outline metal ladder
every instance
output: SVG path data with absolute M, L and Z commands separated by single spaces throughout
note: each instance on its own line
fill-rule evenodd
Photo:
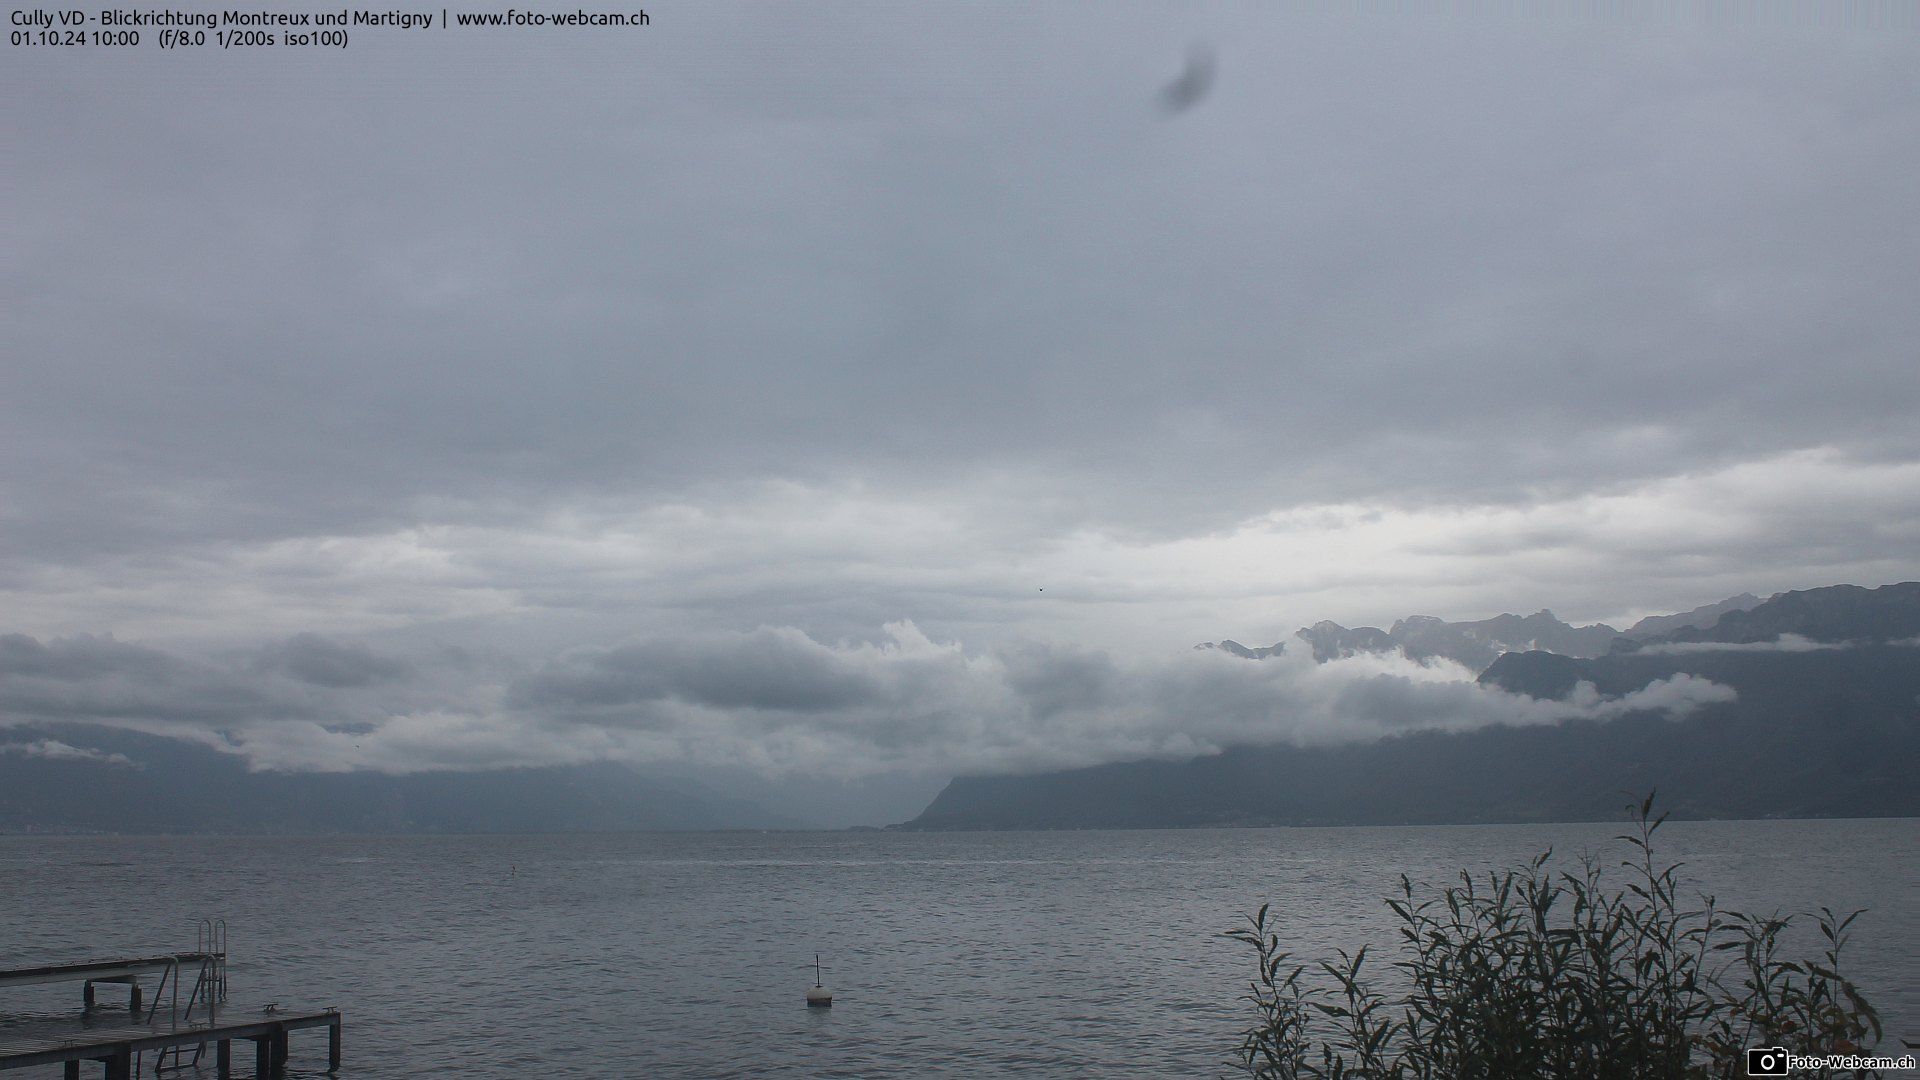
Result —
M 196 952 L 200 957 L 199 969 L 183 1015 L 179 1012 L 178 995 L 180 977 L 176 966 L 163 976 L 161 990 L 165 987 L 167 974 L 173 977 L 173 1023 L 192 1022 L 195 1004 L 203 1004 L 208 1020 L 216 1019 L 218 1006 L 227 1000 L 227 927 L 224 919 L 206 918 L 200 921 L 196 931 Z M 162 1071 L 197 1067 L 205 1052 L 206 1043 L 197 1043 L 189 1056 L 185 1045 L 166 1047 L 157 1052 L 154 1063 L 154 1073 L 157 1077 Z M 154 1010 L 157 1011 L 159 993 L 156 991 Z
M 227 969 L 228 937 L 227 924 L 224 918 L 207 918 L 200 921 L 196 936 L 196 951 L 210 958 L 203 965 L 203 975 L 209 979 L 209 1008 L 215 1003 L 224 1003 L 227 999 Z

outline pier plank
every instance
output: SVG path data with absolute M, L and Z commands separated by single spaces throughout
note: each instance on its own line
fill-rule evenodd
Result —
M 279 1010 L 272 1012 L 223 1008 L 218 1018 L 190 1023 L 78 1028 L 29 1037 L 10 1036 L 0 1048 L 0 1071 L 77 1061 L 113 1061 L 133 1054 L 211 1042 L 226 1043 L 234 1039 L 253 1039 L 284 1062 L 288 1032 L 321 1027 L 330 1028 L 328 1050 L 330 1060 L 334 1059 L 342 1017 L 338 1010 Z

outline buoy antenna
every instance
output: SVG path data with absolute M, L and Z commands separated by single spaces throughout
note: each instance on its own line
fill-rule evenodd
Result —
M 809 1008 L 826 1008 L 832 1005 L 832 993 L 824 988 L 820 956 L 817 952 L 815 956 L 816 978 L 816 985 L 806 991 L 806 1003 Z

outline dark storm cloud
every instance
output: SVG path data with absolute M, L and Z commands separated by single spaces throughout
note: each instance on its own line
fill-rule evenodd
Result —
M 333 641 L 314 633 L 302 633 L 261 649 L 253 658 L 252 668 L 262 671 L 274 671 L 313 685 L 334 688 L 360 687 L 398 679 L 409 671 L 404 663 L 377 654 L 363 646 Z
M 243 746 L 252 733 L 291 723 L 346 735 L 374 730 L 400 714 L 466 705 L 464 686 L 475 674 L 471 667 L 445 655 L 436 666 L 419 667 L 385 657 L 365 647 L 304 634 L 262 649 L 205 655 L 139 645 L 93 635 L 43 641 L 27 635 L 0 635 L 0 727 L 46 723 L 95 723 L 190 739 L 231 751 Z
M 709 639 L 651 642 L 569 657 L 516 683 L 508 701 L 521 709 L 594 713 L 670 698 L 723 709 L 781 710 L 811 712 L 862 705 L 874 699 L 877 690 L 858 669 L 844 662 L 836 653 L 796 631 L 763 628 L 755 632 Z
M 86 636 L 43 643 L 25 634 L 0 635 L 0 715 L 11 721 L 119 721 L 173 723 L 205 728 L 305 712 L 269 693 L 240 672 L 103 637 Z

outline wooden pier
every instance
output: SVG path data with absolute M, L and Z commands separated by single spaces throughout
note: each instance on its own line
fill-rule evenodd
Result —
M 105 1080 L 133 1080 L 136 1057 L 153 1051 L 157 1073 L 161 1053 L 191 1049 L 196 1053 L 208 1044 L 214 1045 L 217 1076 L 224 1080 L 234 1076 L 232 1043 L 237 1040 L 254 1042 L 254 1076 L 262 1079 L 284 1075 L 291 1031 L 321 1027 L 328 1028 L 328 1071 L 340 1068 L 342 1041 L 342 1016 L 336 1008 L 316 1011 L 252 1011 L 236 1015 L 236 1010 L 222 1009 L 219 1018 L 176 1024 L 165 1023 L 107 1028 L 83 1028 L 34 1037 L 16 1037 L 0 1041 L 0 1071 L 64 1063 L 66 1080 L 78 1080 L 84 1062 L 101 1062 Z
M 152 1072 L 199 1066 L 208 1046 L 213 1045 L 218 1078 L 233 1077 L 233 1042 L 254 1042 L 254 1076 L 264 1080 L 285 1075 L 291 1031 L 324 1027 L 328 1033 L 328 1072 L 339 1070 L 342 1050 L 342 1016 L 338 1009 L 290 1010 L 275 1004 L 246 1008 L 228 1005 L 226 969 L 227 941 L 225 920 L 202 919 L 195 951 L 117 959 L 96 960 L 0 970 L 0 989 L 61 982 L 83 982 L 81 1023 L 76 1027 L 56 1020 L 32 1021 L 0 1035 L 0 1072 L 60 1064 L 67 1080 L 78 1080 L 85 1062 L 100 1062 L 105 1080 L 133 1080 L 151 1055 Z M 128 986 L 128 1023 L 114 1027 L 88 1022 L 99 1007 L 94 989 L 100 982 Z M 143 1010 L 142 979 L 153 983 L 152 1002 Z M 183 975 L 194 974 L 192 988 L 182 1003 Z

